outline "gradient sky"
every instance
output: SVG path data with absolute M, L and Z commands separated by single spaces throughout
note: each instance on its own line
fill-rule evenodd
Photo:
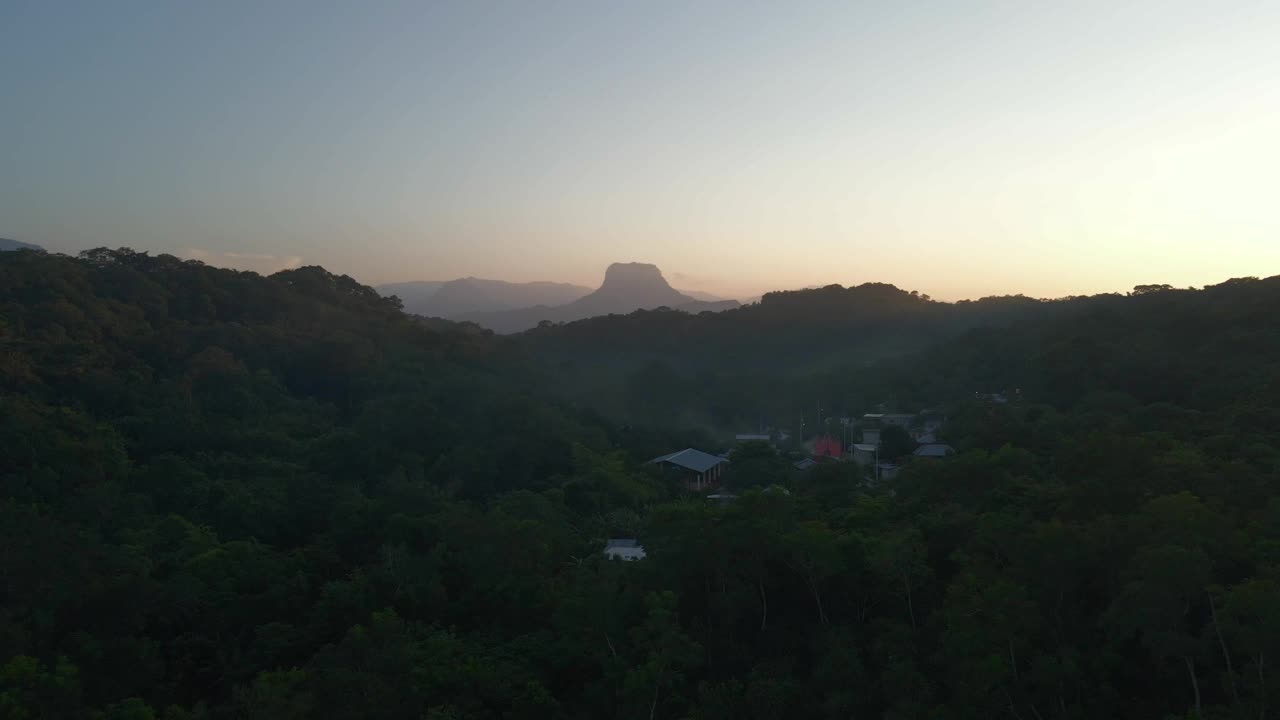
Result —
M 1143 282 L 1201 285 L 1237 276 L 1280 274 L 1280 2 L 1155 1 L 791 3 L 622 1 L 536 2 L 102 1 L 0 0 L 0 235 L 65 252 L 120 245 L 262 270 L 317 263 L 369 283 L 473 275 L 512 280 L 547 279 L 596 284 L 611 261 L 656 262 L 677 286 L 742 295 L 775 288 L 882 280 L 947 299 L 1018 292 L 1047 297 L 1126 289 Z

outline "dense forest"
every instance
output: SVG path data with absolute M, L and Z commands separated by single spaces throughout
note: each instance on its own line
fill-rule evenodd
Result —
M 1045 302 L 1015 298 L 951 305 L 881 285 L 787 293 L 720 315 L 652 311 L 546 327 L 509 339 L 463 324 L 418 319 L 353 279 L 310 266 L 265 277 L 124 250 L 95 250 L 74 258 L 29 251 L 0 253 L 0 717 L 122 720 L 360 718 L 939 718 L 1269 718 L 1280 706 L 1280 315 L 1280 278 L 1236 280 L 1197 291 L 1145 286 L 1130 294 Z M 873 482 L 856 462 L 824 462 L 804 472 L 763 443 L 733 451 L 726 479 L 738 497 L 721 503 L 689 492 L 646 460 L 693 444 L 719 451 L 719 435 L 764 414 L 783 417 L 820 404 L 833 416 L 934 407 L 954 456 L 906 461 L 895 478 Z M 602 554 L 607 538 L 638 538 L 647 557 L 628 563 Z

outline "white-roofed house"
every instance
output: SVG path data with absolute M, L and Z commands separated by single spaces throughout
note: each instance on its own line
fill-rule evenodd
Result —
M 626 561 L 635 561 L 647 557 L 644 549 L 635 538 L 617 539 L 608 539 L 604 551 L 605 557 L 620 559 Z

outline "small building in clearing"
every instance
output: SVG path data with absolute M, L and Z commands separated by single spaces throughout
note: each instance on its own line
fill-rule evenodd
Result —
M 605 557 L 620 559 L 626 561 L 635 561 L 647 557 L 644 549 L 635 538 L 628 538 L 626 539 L 608 539 L 604 551 Z
M 688 489 L 699 490 L 718 485 L 723 466 L 728 463 L 728 459 L 690 448 L 682 450 L 655 458 L 651 462 L 660 465 L 664 473 L 673 472 L 679 475 Z
M 858 443 L 853 446 L 853 457 L 855 461 L 864 466 L 871 466 L 876 462 L 877 456 L 878 446 L 874 444 Z

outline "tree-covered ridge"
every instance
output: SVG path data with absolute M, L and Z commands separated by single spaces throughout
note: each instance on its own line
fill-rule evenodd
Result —
M 586 356 L 597 362 L 630 367 L 647 360 L 660 361 L 682 369 L 703 370 L 730 363 L 740 369 L 792 372 L 820 368 L 855 359 L 866 361 L 920 349 L 942 338 L 978 325 L 1002 323 L 1038 309 L 1042 302 L 1019 296 L 946 303 L 884 283 L 868 283 L 847 288 L 837 285 L 813 289 L 767 293 L 759 302 L 720 312 L 689 313 L 666 309 L 596 317 L 564 324 L 547 323 L 527 334 L 523 341 L 532 348 L 557 358 Z
M 826 389 L 856 412 L 881 402 L 915 410 L 917 396 L 940 406 L 942 437 L 958 455 L 909 461 L 895 479 L 871 486 L 855 463 L 830 462 L 800 473 L 762 443 L 734 456 L 727 477 L 738 498 L 720 502 L 687 493 L 643 461 L 693 443 L 661 422 L 621 427 L 556 401 L 531 346 L 447 322 L 420 323 L 358 283 L 313 267 L 262 277 L 125 251 L 95 251 L 79 259 L 23 252 L 0 259 L 0 718 L 778 718 L 1267 718 L 1280 702 L 1280 501 L 1280 386 L 1276 280 L 1237 281 L 1195 292 L 1164 290 L 1037 305 L 1038 317 L 963 333 L 915 355 L 830 373 L 759 371 L 762 389 Z M 628 564 L 600 554 L 608 537 L 639 538 L 648 557 Z M 663 386 L 635 383 L 626 390 L 662 419 Z M 711 384 L 713 402 L 734 403 L 749 390 Z M 696 399 L 706 376 L 670 371 Z M 1007 404 L 974 397 L 974 392 L 1009 392 Z
M 755 428 L 761 420 L 795 432 L 799 419 L 857 414 L 879 405 L 918 409 L 983 393 L 1023 390 L 1025 395 L 1060 407 L 1101 391 L 1132 394 L 1136 401 L 1173 401 L 1196 408 L 1231 402 L 1274 374 L 1278 354 L 1277 316 L 1269 308 L 1280 305 L 1280 278 L 1236 279 L 1195 291 L 1142 285 L 1132 293 L 1038 301 L 1025 298 L 990 298 L 971 303 L 938 303 L 886 286 L 834 287 L 780 294 L 785 300 L 772 311 L 775 321 L 747 322 L 747 311 L 764 314 L 767 303 L 705 317 L 655 311 L 543 329 L 523 340 L 531 353 L 546 359 L 565 394 L 629 422 L 697 425 L 731 433 Z M 883 302 L 874 302 L 863 290 L 875 290 Z M 625 339 L 631 328 L 639 339 Z

